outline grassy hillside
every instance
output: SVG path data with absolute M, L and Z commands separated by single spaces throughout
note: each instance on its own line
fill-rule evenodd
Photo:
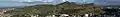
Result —
M 98 14 L 103 13 L 101 12 L 103 11 L 98 8 L 96 8 L 92 5 L 81 5 L 77 6 L 73 4 L 75 3 L 66 2 L 61 4 L 55 5 L 48 5 L 50 4 L 39 5 L 27 6 L 21 9 L 17 8 L 14 10 L 12 10 L 5 13 L 16 15 L 19 15 L 24 14 L 22 15 L 26 14 L 31 15 L 31 14 L 36 15 L 37 14 L 42 15 L 46 15 L 59 14 L 79 14 L 80 16 L 80 14 L 93 13 L 97 15 L 100 15 Z

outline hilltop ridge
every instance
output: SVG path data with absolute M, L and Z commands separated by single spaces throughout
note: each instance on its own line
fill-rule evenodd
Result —
M 27 6 L 23 7 L 25 8 L 19 9 L 15 9 L 17 10 L 21 10 L 19 11 L 12 10 L 8 12 L 5 12 L 12 15 L 27 15 L 27 14 L 32 15 L 37 15 L 42 16 L 53 15 L 62 14 L 66 14 L 79 15 L 89 14 L 92 13 L 96 15 L 100 15 L 102 12 L 102 10 L 98 8 L 94 7 L 94 3 L 86 4 L 81 4 L 83 5 L 76 4 L 72 2 L 72 3 L 67 1 L 62 3 L 54 5 L 49 4 L 39 5 Z M 14 13 L 16 14 L 13 14 Z M 21 17 L 22 17 L 23 16 L 21 16 Z

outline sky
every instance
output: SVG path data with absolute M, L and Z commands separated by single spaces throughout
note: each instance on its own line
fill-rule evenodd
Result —
M 120 0 L 95 0 L 94 3 L 106 5 L 107 4 L 111 5 L 109 4 L 114 5 L 119 5 L 120 4 Z
M 88 3 L 94 2 L 94 3 L 104 3 L 103 1 L 106 1 L 106 0 L 65 0 L 63 1 L 64 2 L 64 1 L 71 1 L 71 2 L 88 2 Z M 28 1 L 28 2 L 34 2 L 34 1 L 42 1 L 42 2 L 47 2 L 47 0 L 0 0 L 0 2 L 20 2 L 20 1 L 26 1 L 26 2 Z M 117 4 L 120 3 L 120 0 L 107 0 L 107 3 L 109 3 L 109 4 L 117 3 Z M 55 0 L 48 0 L 48 2 L 51 2 Z M 57 1 L 57 0 L 56 0 Z M 62 1 L 61 2 L 62 2 Z
M 106 3 L 103 1 L 106 1 L 107 4 L 116 4 L 120 3 L 120 0 L 63 0 L 61 2 L 69 1 L 72 2 L 80 2 L 84 3 L 82 2 L 93 3 L 101 3 L 99 4 L 104 3 Z M 60 0 L 30 0 L 32 1 L 28 0 L 11 0 L 14 1 L 19 1 L 17 2 L 21 1 L 25 1 L 32 2 L 36 1 L 47 2 L 52 2 L 55 1 L 53 2 L 58 1 L 60 2 Z
M 88 3 L 93 3 L 101 5 L 109 5 L 107 4 L 111 5 L 109 4 L 114 5 L 119 5 L 120 4 L 120 0 L 0 0 L 0 7 L 15 7 L 19 6 L 17 7 L 21 6 L 30 5 L 32 4 L 24 3 L 21 2 L 33 2 L 37 1 L 42 2 L 65 2 L 66 1 L 75 2 Z

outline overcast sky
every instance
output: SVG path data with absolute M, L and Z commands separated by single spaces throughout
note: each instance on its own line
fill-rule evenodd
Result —
M 20 3 L 20 1 L 23 1 L 28 2 L 26 1 L 31 2 L 37 1 L 46 2 L 63 2 L 67 1 L 74 2 L 83 2 L 92 3 L 101 4 L 105 5 L 106 4 L 113 4 L 117 5 L 115 4 L 119 5 L 120 4 L 120 0 L 106 0 L 108 1 L 104 0 L 59 0 L 61 1 L 57 0 L 0 0 L 0 7 L 7 7 L 12 6 L 10 7 L 17 6 L 28 5 L 24 3 Z
M 94 2 L 93 2 L 93 0 L 65 0 L 63 1 L 64 2 L 64 1 L 71 1 L 71 2 L 88 2 L 88 3 L 91 3 L 92 1 L 93 3 L 104 3 L 104 1 L 106 1 L 108 4 L 119 4 L 120 3 L 120 0 L 107 0 L 107 1 L 106 0 L 94 0 Z M 30 2 L 30 0 L 0 0 L 0 2 L 20 2 L 20 1 L 29 1 Z M 31 2 L 33 2 L 33 1 L 42 1 L 42 2 L 46 2 L 47 0 L 33 0 Z M 51 2 L 54 1 L 54 0 L 48 0 L 48 2 Z M 57 0 L 55 0 L 56 2 Z M 58 0 L 59 1 L 59 0 Z M 62 2 L 62 1 L 61 2 Z

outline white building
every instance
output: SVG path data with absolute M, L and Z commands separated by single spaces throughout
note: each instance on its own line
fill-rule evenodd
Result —
M 85 17 L 89 17 L 89 14 L 85 14 Z
M 0 9 L 0 14 L 2 14 L 8 10 L 5 9 Z

